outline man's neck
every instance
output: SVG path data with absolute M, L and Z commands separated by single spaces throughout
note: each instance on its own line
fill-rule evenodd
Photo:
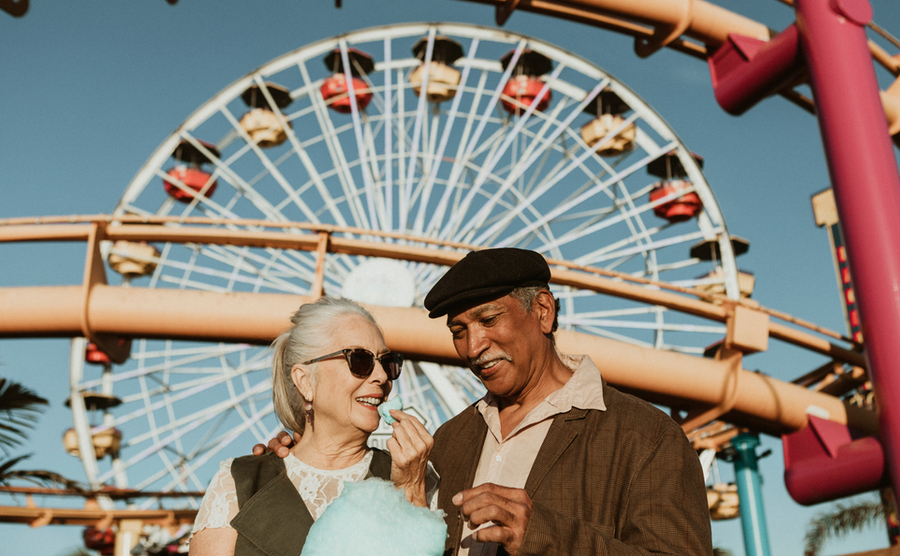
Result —
M 504 439 L 522 422 L 529 413 L 543 402 L 548 396 L 562 388 L 573 375 L 573 371 L 565 366 L 554 351 L 545 360 L 542 366 L 536 374 L 534 384 L 530 385 L 513 399 L 497 398 L 498 407 L 501 426 L 501 433 Z

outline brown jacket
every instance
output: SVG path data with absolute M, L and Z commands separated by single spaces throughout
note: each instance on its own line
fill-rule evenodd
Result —
M 701 467 L 697 456 L 680 427 L 664 413 L 644 401 L 616 390 L 604 383 L 605 411 L 573 409 L 555 417 L 526 482 L 525 489 L 532 498 L 533 510 L 519 555 L 639 555 L 708 556 L 712 554 L 710 522 Z M 472 486 L 487 429 L 481 414 L 472 405 L 436 431 L 432 461 L 441 477 L 438 506 L 446 512 L 448 529 L 447 554 L 456 554 L 461 534 L 461 514 L 451 501 L 453 494 Z

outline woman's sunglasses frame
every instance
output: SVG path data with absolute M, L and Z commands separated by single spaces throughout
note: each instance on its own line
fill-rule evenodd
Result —
M 347 348 L 319 357 L 310 360 L 303 363 L 305 365 L 314 363 L 337 357 L 343 355 L 350 371 L 354 377 L 364 379 L 370 377 L 374 369 L 376 359 L 381 364 L 389 380 L 393 381 L 399 378 L 402 369 L 403 359 L 401 354 L 394 352 L 389 352 L 377 357 L 369 350 L 362 348 Z M 354 371 L 354 358 L 360 363 L 368 367 L 366 371 L 362 372 Z M 359 360 L 360 355 L 368 359 Z M 391 375 L 396 368 L 394 377 Z

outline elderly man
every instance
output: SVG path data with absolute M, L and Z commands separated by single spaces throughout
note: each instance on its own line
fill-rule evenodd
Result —
M 431 458 L 441 477 L 439 505 L 448 515 L 448 554 L 474 555 L 637 554 L 708 555 L 712 553 L 709 517 L 700 462 L 681 429 L 669 417 L 650 404 L 609 387 L 589 357 L 561 355 L 555 345 L 558 305 L 547 287 L 551 271 L 541 255 L 527 250 L 504 248 L 472 252 L 450 269 L 426 296 L 425 305 L 433 319 L 445 316 L 458 354 L 487 387 L 486 396 L 438 429 Z

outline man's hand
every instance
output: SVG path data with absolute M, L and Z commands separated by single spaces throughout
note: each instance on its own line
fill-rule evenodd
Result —
M 483 543 L 496 542 L 503 546 L 509 556 L 515 556 L 521 547 L 532 511 L 533 506 L 529 495 L 522 489 L 502 487 L 492 483 L 487 483 L 462 491 L 453 496 L 452 500 L 455 505 L 460 507 L 464 517 L 469 523 L 469 527 L 474 530 L 487 522 L 495 525 L 476 530 L 473 534 L 473 540 Z
M 271 451 L 281 458 L 287 457 L 290 452 L 291 447 L 300 440 L 301 435 L 294 433 L 293 438 L 286 431 L 282 431 L 274 438 L 269 440 L 268 446 L 261 444 L 257 444 L 253 446 L 252 453 L 257 456 L 262 455 L 267 451 Z
M 393 433 L 386 446 L 392 458 L 391 480 L 398 489 L 404 490 L 408 501 L 420 507 L 426 507 L 425 478 L 427 463 L 433 444 L 433 438 L 417 418 L 401 411 L 392 409 L 389 414 L 397 420 L 392 425 Z

